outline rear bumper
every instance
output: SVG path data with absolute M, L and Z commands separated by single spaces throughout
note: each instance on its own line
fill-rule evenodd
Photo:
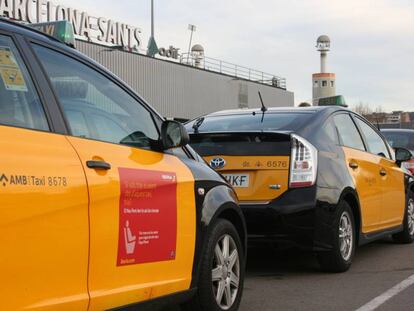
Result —
M 321 224 L 325 223 L 321 217 L 323 213 L 318 207 L 319 204 L 316 199 L 316 187 L 294 189 L 290 189 L 280 197 L 266 205 L 244 204 L 240 204 L 246 220 L 249 242 L 250 245 L 254 244 L 269 243 L 279 246 L 295 246 L 306 249 L 319 250 L 323 250 L 330 249 L 330 243 L 321 239 L 321 232 L 326 232 L 326 228 Z

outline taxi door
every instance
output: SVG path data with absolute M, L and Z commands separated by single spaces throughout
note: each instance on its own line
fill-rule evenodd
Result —
M 195 206 L 194 183 L 191 171 L 175 156 L 152 150 L 159 138 L 157 123 L 162 121 L 111 78 L 75 59 L 43 47 L 35 45 L 34 49 L 44 67 L 62 107 L 72 134 L 66 138 L 77 151 L 85 170 L 89 189 L 90 252 L 89 271 L 90 310 L 101 310 L 142 301 L 185 290 L 190 287 L 195 247 Z
M 358 117 L 354 117 L 355 120 L 363 135 L 370 154 L 375 160 L 378 165 L 375 172 L 379 178 L 381 202 L 380 229 L 384 229 L 394 227 L 402 224 L 405 208 L 405 203 L 406 197 L 405 193 L 404 174 L 391 157 L 389 150 L 384 140 L 371 125 L 367 124 L 365 121 Z
M 64 136 L 51 133 L 50 125 L 37 92 L 19 53 L 9 36 L 0 35 L 0 70 L 2 75 L 6 72 L 13 74 L 16 79 L 0 78 L 0 260 L 0 274 L 2 282 L 0 290 L 0 310 L 87 310 L 89 299 L 87 288 L 88 244 L 88 197 L 86 181 L 82 166 L 76 153 Z
M 369 233 L 381 229 L 382 197 L 382 188 L 379 171 L 380 171 L 380 163 L 381 157 L 370 153 L 366 149 L 366 147 L 359 131 L 349 114 L 342 113 L 334 116 L 334 121 L 339 133 L 345 156 L 345 161 L 359 197 L 361 211 L 362 233 Z
M 384 195 L 383 206 L 382 221 L 385 226 L 389 227 L 393 227 L 403 224 L 406 202 L 405 184 L 404 173 L 394 160 L 383 158 L 381 161 L 381 176 L 383 187 L 383 197 Z

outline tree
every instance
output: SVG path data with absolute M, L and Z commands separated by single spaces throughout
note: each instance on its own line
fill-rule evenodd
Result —
M 384 113 L 384 112 L 382 108 L 382 106 L 377 106 L 375 110 L 375 113 L 380 114 Z
M 372 114 L 373 112 L 371 108 L 370 108 L 368 104 L 361 102 L 360 103 L 355 106 L 354 106 L 352 110 L 357 113 L 364 116 L 368 116 Z

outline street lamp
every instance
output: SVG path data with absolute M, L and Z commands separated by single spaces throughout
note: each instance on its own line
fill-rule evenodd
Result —
M 147 55 L 153 57 L 158 53 L 158 47 L 155 40 L 154 29 L 154 0 L 151 0 L 151 36 L 148 43 L 147 51 Z

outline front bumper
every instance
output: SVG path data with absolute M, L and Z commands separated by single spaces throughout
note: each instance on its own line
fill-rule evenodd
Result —
M 318 211 L 318 203 L 316 199 L 316 185 L 314 187 L 291 189 L 286 192 L 277 199 L 265 205 L 256 205 L 253 203 L 244 204 L 240 201 L 240 205 L 245 217 L 250 245 L 255 244 L 270 243 L 279 247 L 284 246 L 295 246 L 306 249 L 319 250 L 325 250 L 330 248 L 329 244 L 314 238 L 321 235 L 316 233 L 324 229 L 321 226 L 320 211 Z

